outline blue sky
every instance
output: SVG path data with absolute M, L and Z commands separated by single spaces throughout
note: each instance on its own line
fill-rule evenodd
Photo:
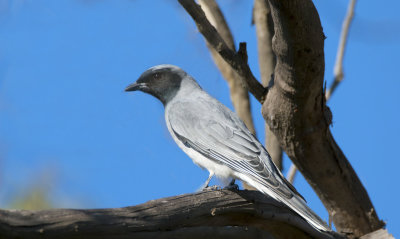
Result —
M 202 38 L 191 19 L 177 2 L 170 0 L 117 0 L 0 0 L 0 207 L 5 207 L 12 194 L 19 189 L 32 187 L 37 178 L 51 186 L 51 198 L 56 206 L 92 208 L 134 205 L 158 198 L 193 192 L 204 182 L 209 174 L 196 166 L 173 142 L 164 123 L 163 106 L 155 99 L 142 93 L 128 94 L 123 91 L 126 85 L 135 81 L 142 72 L 151 66 L 163 63 L 178 65 L 196 78 L 205 90 L 231 108 L 227 85 L 214 65 Z M 396 236 L 400 235 L 398 212 L 398 178 L 399 158 L 395 150 L 399 145 L 399 93 L 400 17 L 398 13 L 400 1 L 388 0 L 383 4 L 367 1 L 358 1 L 344 62 L 345 79 L 328 103 L 333 113 L 333 135 L 355 169 L 370 195 L 380 217 L 388 223 L 389 231 Z M 259 77 L 255 32 L 250 24 L 252 1 L 226 0 L 219 1 L 232 29 L 236 42 L 244 41 L 248 43 L 249 62 L 256 76 Z M 333 67 L 341 26 L 347 7 L 347 0 L 330 1 L 316 0 L 325 35 L 326 80 L 329 86 L 333 77 Z M 302 177 L 296 177 L 295 185 L 316 212 L 327 220 L 327 213 L 312 190 Z M 260 113 L 260 105 L 252 97 L 252 107 L 258 136 L 263 143 L 263 120 Z M 285 160 L 285 174 L 291 163 Z

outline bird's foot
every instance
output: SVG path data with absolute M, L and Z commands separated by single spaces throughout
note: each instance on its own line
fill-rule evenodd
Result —
M 236 184 L 230 184 L 225 187 L 223 188 L 225 189 L 238 191 L 239 190 L 239 186 Z
M 239 186 L 236 184 L 235 183 L 235 179 L 231 179 L 233 180 L 225 187 L 224 188 L 224 189 L 233 190 L 237 190 L 235 191 L 239 190 Z

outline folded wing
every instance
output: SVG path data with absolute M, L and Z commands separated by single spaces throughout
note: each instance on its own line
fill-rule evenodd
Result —
M 185 146 L 193 149 L 215 162 L 229 167 L 235 171 L 250 176 L 254 180 L 273 191 L 281 197 L 289 199 L 293 197 L 293 193 L 298 193 L 291 185 L 286 183 L 281 174 L 272 162 L 267 152 L 264 148 L 250 132 L 241 120 L 227 108 L 215 100 L 207 100 L 199 98 L 196 102 L 177 102 L 171 106 L 168 118 L 172 129 L 178 139 L 182 141 Z

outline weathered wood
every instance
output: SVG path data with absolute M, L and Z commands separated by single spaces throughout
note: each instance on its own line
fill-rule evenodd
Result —
M 334 238 L 334 235 L 323 234 L 317 231 L 295 213 L 282 204 L 256 191 L 207 190 L 197 193 L 177 196 L 150 201 L 137 206 L 111 209 L 57 209 L 36 211 L 18 210 L 0 210 L 0 238 L 120 238 L 199 238 L 203 236 L 210 238 L 221 238 L 229 235 L 230 238 Z

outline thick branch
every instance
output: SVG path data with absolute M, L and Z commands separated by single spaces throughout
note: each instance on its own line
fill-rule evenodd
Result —
M 112 238 L 223 238 L 227 236 L 231 238 L 273 238 L 299 238 L 341 238 L 337 235 L 322 234 L 314 229 L 307 223 L 284 205 L 271 198 L 267 197 L 256 191 L 242 191 L 234 192 L 226 190 L 215 190 L 177 196 L 155 200 L 137 206 L 112 209 L 92 209 L 88 210 L 66 209 L 58 209 L 37 211 L 15 210 L 0 210 L 0 238 Z
M 274 34 L 273 23 L 269 7 L 267 0 L 255 0 L 253 13 L 256 29 L 258 48 L 259 68 L 260 68 L 262 83 L 266 87 L 270 84 L 275 66 L 276 62 L 275 60 L 275 56 L 272 50 L 272 38 Z M 273 161 L 277 167 L 281 170 L 283 169 L 282 162 L 282 150 L 278 140 L 267 124 L 265 124 L 265 145 Z
M 350 24 L 352 20 L 354 15 L 354 11 L 356 0 L 350 0 L 347 12 L 347 14 L 343 23 L 338 50 L 336 58 L 336 61 L 334 69 L 334 80 L 331 87 L 328 90 L 325 95 L 327 101 L 330 99 L 333 93 L 344 77 L 343 68 L 343 63 L 344 53 L 346 46 Z M 292 164 L 288 173 L 287 178 L 289 182 L 293 183 L 297 170 L 296 165 Z
M 277 60 L 274 77 L 274 84 L 270 89 L 262 108 L 263 115 L 268 124 L 279 140 L 284 150 L 296 165 L 321 199 L 334 221 L 336 228 L 340 231 L 358 237 L 383 227 L 383 223 L 379 219 L 366 191 L 347 159 L 332 137 L 329 127 L 331 120 L 331 114 L 326 105 L 323 90 L 324 66 L 324 36 L 318 14 L 311 0 L 293 0 L 289 1 L 269 0 L 271 10 L 275 28 L 273 47 Z
M 256 133 L 252 117 L 250 104 L 249 97 L 247 89 L 243 87 L 242 83 L 246 79 L 239 79 L 242 77 L 236 73 L 236 72 L 214 49 L 207 41 L 207 45 L 212 55 L 213 60 L 219 69 L 225 79 L 228 83 L 230 90 L 230 97 L 236 112 L 246 125 L 250 131 L 254 134 Z M 229 48 L 233 51 L 235 50 L 234 40 L 230 30 L 224 17 L 220 9 L 215 0 L 200 0 L 199 2 L 206 16 L 209 21 L 215 28 Z
M 252 73 L 247 63 L 247 59 L 244 59 L 241 54 L 237 53 L 230 49 L 218 33 L 217 31 L 210 23 L 207 19 L 201 7 L 192 0 L 179 0 L 179 2 L 191 16 L 196 23 L 199 30 L 209 43 L 219 54 L 245 81 L 243 84 L 247 86 L 248 90 L 252 93 L 257 100 L 262 103 L 264 102 L 267 91 L 257 80 Z

